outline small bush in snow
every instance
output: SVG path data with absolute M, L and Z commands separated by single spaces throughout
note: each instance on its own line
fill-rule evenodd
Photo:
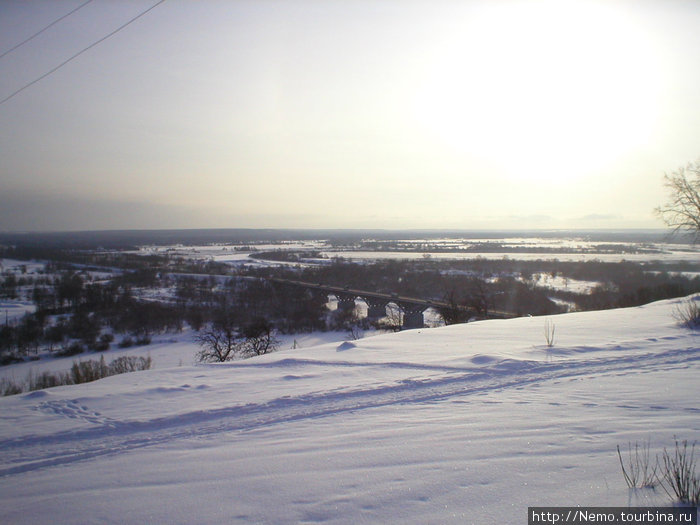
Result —
M 555 325 L 550 319 L 546 319 L 544 327 L 544 334 L 546 343 L 549 348 L 554 347 L 555 337 Z
M 77 342 L 73 342 L 65 346 L 55 354 L 60 357 L 67 357 L 76 355 L 85 352 L 85 347 L 81 343 Z
M 665 447 L 660 459 L 656 457 L 652 467 L 649 451 L 649 443 L 640 445 L 635 442 L 634 447 L 628 443 L 627 459 L 623 461 L 623 455 L 618 444 L 617 450 L 622 472 L 628 487 L 633 488 L 652 488 L 660 484 L 666 493 L 672 498 L 684 504 L 697 505 L 700 500 L 700 474 L 696 474 L 695 441 L 690 446 L 687 440 L 680 442 L 676 438 L 674 452 L 669 452 Z
M 636 441 L 633 448 L 632 443 L 628 443 L 628 451 L 625 462 L 618 444 L 617 451 L 624 478 L 629 488 L 649 488 L 654 487 L 658 484 L 657 463 L 655 459 L 653 467 L 650 462 L 650 444 L 648 441 L 641 445 Z
M 675 497 L 682 503 L 693 505 L 697 505 L 700 501 L 700 474 L 696 474 L 695 470 L 696 466 L 696 458 L 694 457 L 695 441 L 689 448 L 687 439 L 680 443 L 676 438 L 675 445 L 675 450 L 671 453 L 664 449 L 662 456 L 661 473 L 660 477 L 662 482 L 663 487 L 669 496 Z
M 348 335 L 352 340 L 358 340 L 363 338 L 364 336 L 364 332 L 362 329 L 359 325 L 352 325 L 349 330 Z
M 20 362 L 24 361 L 23 360 L 23 359 L 15 355 L 9 354 L 3 354 L 0 358 L 0 366 L 4 366 Z
M 109 375 L 114 375 L 136 371 L 147 370 L 151 368 L 152 361 L 150 356 L 145 358 L 144 357 L 124 356 L 116 359 L 111 362 L 108 367 Z
M 696 295 L 696 296 L 685 299 L 675 306 L 673 312 L 673 316 L 680 325 L 690 328 L 700 328 L 700 295 Z
M 89 344 L 89 349 L 96 352 L 100 352 L 109 350 L 109 343 L 107 343 L 100 341 L 95 341 Z
M 16 384 L 12 381 L 5 378 L 1 378 L 0 381 L 0 396 L 6 396 L 15 395 L 21 393 L 23 391 L 21 386 Z
M 54 374 L 46 371 L 36 376 L 30 373 L 28 383 L 28 390 L 31 391 L 39 390 L 49 388 L 66 384 L 66 378 L 60 374 Z
M 134 343 L 138 346 L 145 346 L 150 344 L 152 340 L 150 336 L 148 335 L 141 335 L 143 336 L 139 336 Z
M 69 372 L 65 373 L 44 372 L 38 375 L 34 375 L 30 373 L 25 384 L 27 390 L 31 391 L 66 385 L 86 383 L 114 375 L 150 369 L 152 364 L 151 357 L 143 357 L 127 356 L 119 357 L 106 365 L 103 355 L 99 361 L 91 360 L 74 362 Z M 24 391 L 23 386 L 6 379 L 0 379 L 0 395 L 4 396 L 18 394 Z
M 89 348 L 94 351 L 105 351 L 109 350 L 111 342 L 115 339 L 112 333 L 105 333 L 100 336 L 99 339 L 90 344 Z
M 108 368 L 102 355 L 99 361 L 95 361 L 91 360 L 74 362 L 70 372 L 73 384 L 79 384 L 94 381 L 108 376 Z
M 128 348 L 134 346 L 134 342 L 132 338 L 127 336 L 120 341 L 118 345 L 119 348 Z

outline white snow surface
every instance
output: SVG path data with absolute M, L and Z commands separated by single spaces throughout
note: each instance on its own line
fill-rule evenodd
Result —
M 268 524 L 311 523 L 506 524 L 527 523 L 527 506 L 609 506 L 671 504 L 663 490 L 628 490 L 621 473 L 615 446 L 649 441 L 652 455 L 674 446 L 674 439 L 700 440 L 700 332 L 679 327 L 671 314 L 678 299 L 627 309 L 478 322 L 322 344 L 232 363 L 173 366 L 117 376 L 86 384 L 60 387 L 0 399 L 0 523 Z M 546 347 L 544 333 L 545 318 L 556 326 L 554 347 Z

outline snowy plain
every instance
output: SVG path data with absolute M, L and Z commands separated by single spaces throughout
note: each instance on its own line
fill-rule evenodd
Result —
M 339 249 L 322 240 L 298 241 L 252 244 L 212 244 L 196 246 L 173 245 L 169 246 L 142 246 L 137 253 L 145 255 L 154 254 L 166 254 L 196 259 L 209 259 L 219 262 L 231 264 L 270 265 L 269 261 L 249 258 L 251 254 L 262 251 L 316 251 L 328 261 L 338 257 L 355 262 L 369 262 L 388 259 L 412 260 L 428 258 L 438 260 L 465 260 L 478 258 L 487 260 L 512 259 L 533 261 L 554 259 L 572 262 L 596 260 L 606 262 L 634 261 L 639 262 L 653 261 L 674 262 L 684 261 L 695 263 L 700 255 L 700 248 L 692 245 L 662 242 L 646 243 L 626 243 L 631 252 L 619 252 L 620 242 L 595 242 L 573 237 L 563 237 L 555 239 L 537 238 L 500 238 L 478 239 L 461 238 L 396 240 L 404 245 L 401 251 L 384 251 L 380 248 L 374 249 Z M 501 246 L 503 251 L 468 251 L 477 246 L 491 244 Z M 273 261 L 275 265 L 298 265 L 296 262 Z M 551 252 L 542 251 L 543 247 L 555 250 Z M 431 252 L 430 247 L 440 250 Z
M 678 326 L 672 315 L 677 299 L 629 309 L 548 316 L 556 327 L 554 347 L 545 345 L 543 317 L 486 321 L 327 343 L 225 364 L 175 364 L 80 385 L 59 387 L 0 399 L 0 523 L 149 523 L 153 524 L 200 523 L 461 523 L 527 523 L 527 506 L 566 505 L 611 506 L 665 504 L 672 502 L 662 489 L 629 491 L 622 477 L 615 446 L 649 441 L 652 455 L 673 447 L 674 439 L 700 440 L 700 333 Z M 180 353 L 197 351 L 190 342 L 172 344 Z

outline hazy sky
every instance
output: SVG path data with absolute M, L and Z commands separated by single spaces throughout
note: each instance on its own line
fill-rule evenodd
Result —
M 662 227 L 651 211 L 665 200 L 662 176 L 700 156 L 700 1 L 631 1 L 363 0 L 167 0 L 135 22 L 0 106 L 0 230 L 225 227 L 412 228 L 581 228 Z M 18 90 L 154 4 L 156 0 L 95 0 L 0 59 L 0 100 Z M 80 0 L 1 0 L 0 5 L 0 55 L 84 2 Z

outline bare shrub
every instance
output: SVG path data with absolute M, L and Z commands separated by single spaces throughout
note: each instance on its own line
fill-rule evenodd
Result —
M 108 366 L 108 371 L 109 375 L 114 375 L 151 369 L 152 361 L 151 357 L 122 356 L 112 361 Z
M 95 361 L 91 360 L 74 362 L 70 372 L 70 376 L 74 384 L 80 384 L 94 381 L 108 376 L 108 368 L 102 355 L 99 361 Z
M 672 314 L 675 320 L 682 326 L 693 329 L 700 328 L 700 295 L 696 295 L 696 296 L 685 299 L 675 306 Z
M 105 351 L 109 350 L 110 346 L 114 339 L 114 335 L 110 333 L 103 334 L 96 340 L 89 345 L 89 348 L 94 351 Z
M 655 458 L 653 467 L 650 462 L 650 444 L 648 440 L 647 442 L 640 445 L 637 441 L 634 444 L 628 443 L 628 451 L 626 457 L 626 461 L 624 461 L 619 444 L 617 447 L 618 456 L 622 470 L 623 476 L 629 488 L 648 488 L 655 487 L 658 483 L 657 462 Z
M 6 379 L 0 379 L 0 395 L 5 396 L 23 393 L 25 385 L 28 391 L 32 391 L 59 386 L 86 383 L 114 375 L 150 369 L 152 364 L 152 357 L 143 357 L 127 356 L 119 357 L 106 365 L 103 355 L 99 361 L 91 360 L 74 362 L 69 372 L 65 373 L 55 372 L 57 373 L 45 372 L 35 376 L 30 372 L 24 385 L 20 385 Z
M 152 339 L 151 339 L 150 335 L 144 334 L 146 335 L 140 335 L 135 341 L 135 345 L 138 346 L 145 346 L 151 344 Z
M 697 505 L 700 500 L 700 475 L 696 474 L 695 441 L 690 446 L 687 440 L 681 442 L 675 438 L 675 449 L 670 453 L 665 447 L 660 462 L 657 455 L 652 466 L 648 442 L 640 445 L 636 441 L 633 447 L 629 442 L 626 462 L 618 444 L 617 448 L 618 456 L 622 470 L 623 476 L 629 488 L 652 488 L 660 484 L 668 496 L 684 504 Z
M 0 381 L 0 396 L 7 396 L 19 394 L 23 392 L 22 386 L 18 385 L 12 381 L 5 378 L 1 378 Z
M 674 497 L 682 503 L 697 505 L 700 500 L 700 475 L 695 473 L 696 461 L 694 456 L 695 442 L 689 447 L 687 439 L 681 442 L 675 439 L 675 450 L 671 453 L 664 449 L 662 456 L 661 472 L 660 477 L 664 489 L 670 497 Z
M 546 319 L 544 326 L 544 334 L 546 343 L 549 348 L 554 347 L 555 337 L 555 325 L 550 319 Z
M 121 348 L 128 348 L 134 346 L 134 341 L 130 336 L 126 336 L 118 343 L 118 347 Z
M 76 355 L 85 352 L 85 347 L 80 343 L 75 341 L 63 346 L 64 347 L 55 354 L 59 357 L 67 357 Z
M 348 334 L 349 338 L 353 340 L 358 340 L 363 338 L 364 336 L 364 332 L 360 326 L 356 324 L 350 327 Z
M 40 390 L 66 384 L 67 377 L 60 374 L 54 374 L 47 371 L 34 376 L 30 373 L 28 380 L 28 390 L 31 391 Z

